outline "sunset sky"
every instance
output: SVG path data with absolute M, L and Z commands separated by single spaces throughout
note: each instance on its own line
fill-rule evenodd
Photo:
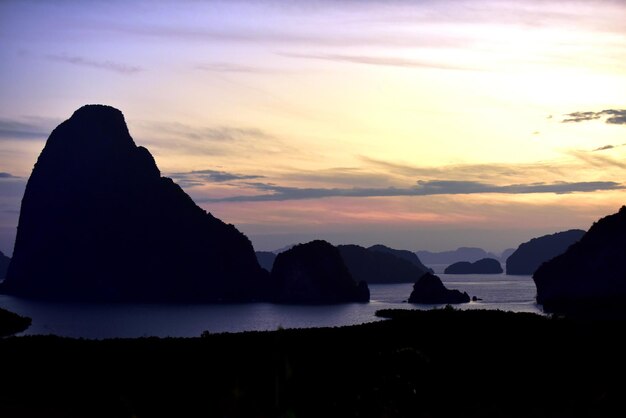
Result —
M 85 103 L 103 103 L 122 109 L 134 140 L 151 150 L 163 175 L 171 177 L 204 208 L 247 234 L 257 249 L 269 250 L 320 237 L 333 243 L 384 244 L 397 248 L 443 250 L 465 245 L 501 251 L 537 235 L 573 228 L 587 229 L 597 218 L 617 211 L 626 199 L 626 2 L 616 0 L 574 1 L 507 0 L 335 1 L 15 1 L 0 1 L 0 250 L 11 255 L 24 185 L 50 131 Z

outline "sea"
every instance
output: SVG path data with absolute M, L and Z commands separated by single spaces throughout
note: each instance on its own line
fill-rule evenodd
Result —
M 89 339 L 155 337 L 198 337 L 205 331 L 212 333 L 259 331 L 293 328 L 331 327 L 360 324 L 380 320 L 374 313 L 381 309 L 431 309 L 443 307 L 439 305 L 410 304 L 406 302 L 412 290 L 412 283 L 400 284 L 370 284 L 370 302 L 315 306 L 281 305 L 266 303 L 224 304 L 106 304 L 56 303 L 31 300 L 0 294 L 0 307 L 19 314 L 32 318 L 32 325 L 20 335 L 53 335 Z M 536 289 L 531 276 L 483 275 L 449 275 L 440 273 L 445 266 L 434 265 L 433 268 L 447 288 L 460 290 L 481 299 L 467 304 L 456 305 L 458 309 L 486 309 L 543 314 L 540 306 L 535 303 Z

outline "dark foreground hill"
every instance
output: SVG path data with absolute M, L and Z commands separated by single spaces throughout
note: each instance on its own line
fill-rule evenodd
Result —
M 61 300 L 159 302 L 249 301 L 266 298 L 267 273 L 258 265 L 250 240 L 232 225 L 226 224 L 197 206 L 185 192 L 170 179 L 161 176 L 153 158 L 147 149 L 135 145 L 120 111 L 109 106 L 89 105 L 81 108 L 52 132 L 29 178 L 22 203 L 13 258 L 1 291 L 21 296 Z
M 0 383 L 0 417 L 171 417 L 175 416 L 264 417 L 499 417 L 583 417 L 598 418 L 622 416 L 624 403 L 626 363 L 626 342 L 622 337 L 623 322 L 581 321 L 542 318 L 534 315 L 497 312 L 443 310 L 439 311 L 394 311 L 381 313 L 392 320 L 352 327 L 329 329 L 281 330 L 273 332 L 212 335 L 191 339 L 76 340 L 53 337 L 27 337 L 0 339 L 0 357 L 11 360 L 3 362 Z
M 585 235 L 562 254 L 543 264 L 535 273 L 533 277 L 537 287 L 537 301 L 549 311 L 576 312 L 580 313 L 588 310 L 609 315 L 626 315 L 626 205 L 617 213 L 603 218 L 596 222 Z
M 583 230 L 570 230 L 534 238 L 527 242 L 521 244 L 508 258 L 506 262 L 506 274 L 511 275 L 532 275 L 539 267 L 543 263 L 565 252 L 569 246 L 580 240 L 585 233 Z

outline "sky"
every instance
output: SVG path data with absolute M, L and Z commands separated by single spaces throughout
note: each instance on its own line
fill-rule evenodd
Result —
M 257 250 L 270 250 L 313 239 L 325 239 L 333 243 L 384 244 L 397 248 L 438 251 L 473 245 L 498 252 L 536 236 L 573 228 L 588 229 L 596 219 L 617 211 L 626 201 L 626 2 L 606 0 L 457 0 L 167 1 L 22 1 L 2 0 L 0 8 L 0 250 L 11 255 L 25 183 L 50 131 L 83 104 L 104 103 L 122 110 L 135 142 L 151 150 L 163 175 L 173 178 L 200 206 L 246 233 Z

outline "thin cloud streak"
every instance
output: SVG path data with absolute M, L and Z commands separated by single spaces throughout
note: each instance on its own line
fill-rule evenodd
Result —
M 305 188 L 287 187 L 266 183 L 247 183 L 247 185 L 259 191 L 270 192 L 266 194 L 245 196 L 235 196 L 223 198 L 210 198 L 199 200 L 203 202 L 235 202 L 258 201 L 278 201 L 312 199 L 335 197 L 386 197 L 411 196 L 451 195 L 497 193 L 502 194 L 522 194 L 541 193 L 564 194 L 579 192 L 592 192 L 606 190 L 618 190 L 626 188 L 622 184 L 615 182 L 573 182 L 539 183 L 506 185 L 502 186 L 493 184 L 470 181 L 438 181 L 418 181 L 416 187 L 402 188 L 391 187 L 385 188 Z
M 26 121 L 2 118 L 0 121 L 0 140 L 7 139 L 44 139 L 50 134 L 51 128 L 47 127 L 48 123 L 43 120 L 38 120 Z
M 71 56 L 62 54 L 60 55 L 50 54 L 45 57 L 52 61 L 62 62 L 74 65 L 95 68 L 119 73 L 129 75 L 144 71 L 141 67 L 105 60 L 107 61 L 99 61 L 79 56 Z
M 338 62 L 342 62 L 380 66 L 385 66 L 409 68 L 425 68 L 451 70 L 460 70 L 483 71 L 479 68 L 418 60 L 411 60 L 403 58 L 393 57 L 383 57 L 356 55 L 332 54 L 305 54 L 281 52 L 276 55 L 292 58 L 322 60 Z

